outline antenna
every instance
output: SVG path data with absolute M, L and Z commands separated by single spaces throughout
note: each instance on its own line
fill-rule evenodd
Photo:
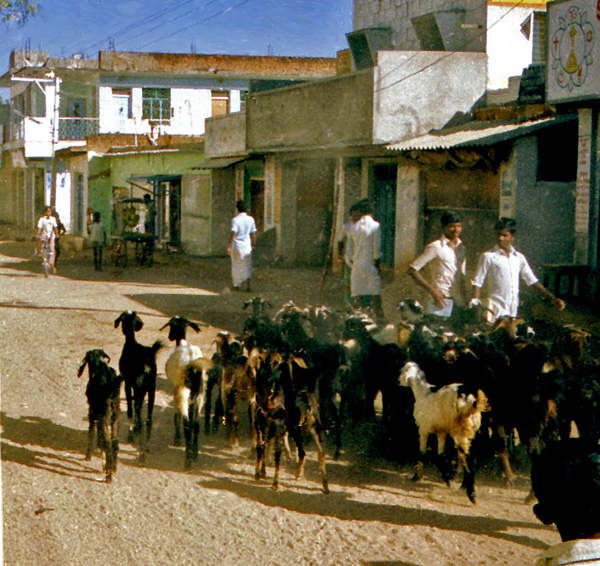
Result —
M 113 36 L 110 36 L 108 39 L 108 50 L 111 51 L 115 52 L 115 40 Z
M 274 55 L 274 51 L 273 46 L 270 42 L 267 46 L 267 54 L 268 56 L 272 56 Z
M 195 42 L 193 41 L 192 41 L 190 46 L 190 50 L 191 54 L 195 54 L 197 53 L 196 46 Z

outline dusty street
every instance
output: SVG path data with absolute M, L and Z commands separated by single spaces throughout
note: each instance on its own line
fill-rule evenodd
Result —
M 60 259 L 59 275 L 44 279 L 38 258 L 31 260 L 32 243 L 0 243 L 0 325 L 1 333 L 3 546 L 4 564 L 12 566 L 199 565 L 289 566 L 311 565 L 530 565 L 546 546 L 560 541 L 556 531 L 539 523 L 524 500 L 528 490 L 527 474 L 522 470 L 515 488 L 505 489 L 498 470 L 492 465 L 478 474 L 478 505 L 472 506 L 458 487 L 445 487 L 435 470 L 428 468 L 423 483 L 411 483 L 412 466 L 400 466 L 378 457 L 367 430 L 345 449 L 339 462 L 328 461 L 331 494 L 322 495 L 314 450 L 310 447 L 305 480 L 294 481 L 292 467 L 283 468 L 279 493 L 271 490 L 269 481 L 254 482 L 247 433 L 239 449 L 230 449 L 222 431 L 217 436 L 201 436 L 200 458 L 192 471 L 183 473 L 183 448 L 173 446 L 172 395 L 163 367 L 172 346 L 161 351 L 153 436 L 148 457 L 142 466 L 132 445 L 127 442 L 125 413 L 121 415 L 119 466 L 112 485 L 104 483 L 99 451 L 89 462 L 84 460 L 87 424 L 86 378 L 77 379 L 78 367 L 87 349 L 104 348 L 116 368 L 124 337 L 112 324 L 123 309 L 136 309 L 145 323 L 137 339 L 147 345 L 160 338 L 167 344 L 166 331 L 158 331 L 173 314 L 184 315 L 211 325 L 189 340 L 207 350 L 218 329 L 239 331 L 246 313 L 241 307 L 244 300 L 258 293 L 277 305 L 292 298 L 299 303 L 334 301 L 340 292 L 332 277 L 323 290 L 320 271 L 259 269 L 253 294 L 228 292 L 227 261 L 159 257 L 155 267 L 93 272 L 89 252 Z

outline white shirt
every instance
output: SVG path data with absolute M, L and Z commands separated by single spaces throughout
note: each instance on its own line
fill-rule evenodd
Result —
M 52 216 L 49 217 L 43 216 L 38 220 L 37 228 L 41 230 L 41 237 L 48 239 L 51 239 L 55 237 L 55 233 L 54 231 L 57 227 L 56 219 Z
M 431 262 L 431 274 L 434 286 L 442 292 L 446 297 L 458 299 L 462 300 L 457 274 L 464 276 L 466 273 L 466 249 L 459 238 L 456 247 L 452 246 L 447 237 L 443 236 L 441 238 L 432 242 L 426 246 L 423 252 L 410 266 L 418 272 L 426 265 Z
M 105 239 L 105 228 L 102 222 L 100 221 L 98 222 L 94 222 L 91 226 L 89 241 L 93 243 L 104 243 Z
M 375 261 L 381 258 L 381 235 L 380 224 L 368 214 L 353 224 L 348 234 L 347 245 L 347 251 L 345 255 L 345 260 L 351 268 L 351 296 L 368 295 L 381 295 L 381 280 L 375 265 Z
M 565 566 L 575 564 L 585 566 L 597 565 L 600 564 L 600 540 L 596 539 L 582 539 L 564 542 L 553 546 L 546 550 L 537 560 L 536 566 Z
M 251 251 L 251 241 L 250 234 L 257 232 L 254 217 L 248 215 L 246 212 L 241 212 L 232 219 L 231 227 L 231 231 L 235 233 L 235 236 L 233 242 L 233 247 L 239 250 Z
M 537 282 L 537 278 L 530 267 L 524 255 L 512 248 L 508 254 L 498 246 L 482 254 L 479 261 L 475 276 L 471 283 L 477 287 L 482 287 L 487 280 L 488 290 L 488 298 L 490 302 L 490 307 L 496 317 L 507 315 L 512 317 L 517 316 L 519 301 L 519 284 L 521 278 L 529 286 Z

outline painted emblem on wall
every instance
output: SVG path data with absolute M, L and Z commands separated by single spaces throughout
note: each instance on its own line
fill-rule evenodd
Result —
M 594 27 L 589 23 L 586 12 L 581 10 L 576 6 L 571 6 L 563 17 L 559 17 L 559 25 L 555 32 L 551 42 L 552 66 L 558 85 L 570 92 L 576 87 L 580 87 L 585 83 L 590 65 L 593 63 L 592 50 L 595 40 Z

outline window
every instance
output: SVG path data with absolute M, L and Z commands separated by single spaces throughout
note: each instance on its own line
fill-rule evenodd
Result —
M 169 121 L 171 116 L 171 108 L 170 89 L 166 88 L 142 88 L 142 118 L 152 121 Z
M 244 110 L 246 106 L 246 102 L 248 94 L 248 91 L 246 90 L 241 90 L 240 93 L 240 110 Z
M 118 120 L 130 119 L 132 116 L 131 93 L 131 89 L 120 89 L 112 88 L 113 102 L 114 113 Z
M 230 110 L 230 95 L 229 91 L 212 91 L 212 112 L 211 116 L 217 116 L 221 115 L 228 114 Z

